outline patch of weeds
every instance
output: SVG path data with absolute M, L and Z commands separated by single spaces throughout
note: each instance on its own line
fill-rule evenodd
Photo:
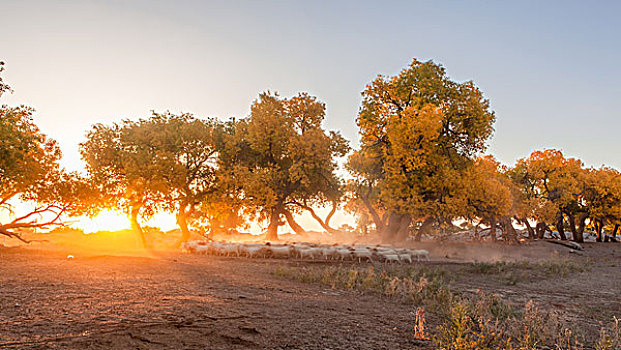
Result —
M 566 277 L 573 273 L 577 273 L 586 271 L 585 267 L 570 260 L 553 259 L 549 261 L 539 262 L 519 261 L 521 262 L 501 262 L 491 263 L 477 262 L 470 264 L 467 270 L 472 273 L 486 275 L 501 275 L 508 285 L 515 285 L 523 280 L 539 278 Z
M 584 272 L 586 270 L 583 266 L 579 265 L 572 261 L 568 260 L 553 260 L 538 264 L 541 270 L 545 272 L 549 276 L 567 277 L 569 274 L 576 273 Z
M 510 347 L 509 341 L 505 339 L 504 335 L 497 322 L 495 323 L 488 319 L 478 316 L 476 308 L 465 299 L 454 304 L 444 322 L 438 328 L 437 336 L 432 337 L 437 349 L 448 350 L 472 350 L 479 349 L 483 350 L 502 349 L 506 349 Z
M 505 301 L 500 295 L 494 294 L 487 295 L 479 291 L 476 295 L 460 295 L 452 292 L 444 279 L 445 271 L 406 267 L 370 266 L 366 268 L 358 267 L 330 266 L 328 267 L 303 267 L 299 268 L 277 267 L 273 270 L 273 275 L 308 283 L 318 283 L 337 288 L 376 293 L 417 305 L 419 309 L 434 313 L 440 322 L 431 337 L 436 349 L 453 350 L 488 349 L 518 349 L 522 350 L 549 349 L 584 349 L 580 336 L 564 323 L 555 311 L 541 311 L 531 300 L 520 309 Z M 475 265 L 476 270 L 490 273 L 513 272 L 519 265 L 522 271 L 531 269 L 557 275 L 580 271 L 580 267 L 571 263 L 562 262 L 528 263 Z M 617 318 L 611 326 L 602 328 L 598 342 L 593 347 L 598 350 L 621 349 L 621 324 Z M 419 335 L 424 334 L 424 321 L 418 313 L 414 330 L 420 330 Z
M 530 300 L 525 306 L 523 311 L 518 312 L 510 306 L 505 304 L 497 295 L 487 296 L 480 293 L 474 298 L 461 300 L 454 304 L 438 329 L 433 339 L 437 349 L 451 350 L 498 349 L 518 349 L 522 350 L 549 349 L 571 349 L 578 350 L 584 348 L 575 334 L 561 323 L 555 313 L 547 312 L 541 312 Z
M 598 350 L 612 350 L 621 349 L 621 320 L 615 317 L 614 317 L 611 325 L 606 327 L 601 327 L 599 339 L 595 347 Z
M 422 269 L 375 266 L 370 266 L 366 268 L 354 267 L 312 267 L 292 268 L 279 266 L 272 271 L 274 275 L 306 283 L 318 283 L 336 288 L 340 288 L 359 291 L 376 293 L 400 299 L 405 302 L 424 306 L 433 311 L 447 311 L 454 297 L 443 277 L 446 273 L 443 269 L 435 270 L 426 268 Z
M 479 262 L 475 262 L 470 265 L 470 272 L 478 274 L 497 274 L 505 271 L 506 263 L 502 262 L 491 263 Z

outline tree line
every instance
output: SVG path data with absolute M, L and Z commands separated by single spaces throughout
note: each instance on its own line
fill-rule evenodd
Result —
M 460 83 L 450 79 L 441 64 L 414 60 L 396 76 L 379 76 L 362 91 L 362 103 L 356 120 L 360 136 L 360 148 L 353 150 L 341 133 L 324 129 L 325 104 L 304 92 L 287 99 L 269 91 L 259 95 L 246 118 L 223 120 L 196 117 L 186 113 L 155 113 L 145 118 L 91 126 L 79 148 L 87 173 L 70 173 L 59 167 L 60 151 L 55 142 L 39 130 L 33 120 L 33 108 L 1 106 L 0 112 L 0 209 L 12 214 L 10 221 L 0 222 L 0 234 L 26 241 L 19 232 L 28 228 L 47 228 L 62 224 L 63 215 L 93 215 L 106 208 L 125 212 L 143 245 L 147 244 L 140 223 L 158 212 L 173 212 L 181 232 L 180 243 L 189 239 L 192 230 L 202 229 L 208 234 L 237 231 L 253 219 L 267 222 L 266 240 L 278 239 L 278 228 L 286 222 L 297 234 L 306 232 L 294 218 L 307 211 L 329 234 L 339 231 L 329 223 L 339 208 L 358 214 L 360 231 L 379 235 L 386 242 L 397 242 L 450 228 L 459 220 L 484 229 L 494 241 L 498 230 L 504 240 L 518 242 L 515 225 L 525 225 L 530 239 L 542 238 L 555 227 L 560 239 L 584 240 L 585 227 L 592 226 L 601 242 L 607 229 L 614 239 L 621 222 L 621 175 L 610 167 L 588 168 L 578 159 L 565 157 L 560 151 L 551 149 L 534 152 L 511 167 L 501 165 L 491 155 L 484 155 L 496 118 L 487 99 L 472 81 Z M 36 204 L 33 210 L 14 214 L 11 204 L 15 198 Z M 0 97 L 11 89 L 0 77 Z M 324 218 L 316 210 L 321 207 L 331 208 Z M 339 164 L 344 158 L 347 175 L 342 175 Z

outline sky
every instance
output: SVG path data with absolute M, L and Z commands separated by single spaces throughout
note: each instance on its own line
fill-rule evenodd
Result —
M 581 158 L 589 166 L 609 165 L 621 170 L 619 131 L 621 127 L 621 46 L 619 42 L 621 2 L 609 1 L 204 1 L 0 1 L 0 60 L 5 61 L 4 80 L 14 88 L 14 94 L 3 96 L 0 102 L 11 105 L 24 104 L 37 108 L 35 120 L 43 131 L 58 141 L 64 154 L 63 165 L 72 170 L 83 168 L 77 148 L 91 125 L 148 116 L 151 110 L 195 113 L 199 117 L 244 117 L 260 92 L 270 90 L 287 97 L 305 90 L 327 104 L 326 128 L 340 130 L 356 147 L 358 136 L 355 121 L 364 87 L 379 74 L 395 75 L 414 58 L 441 63 L 454 81 L 473 80 L 489 100 L 498 120 L 488 151 L 508 166 L 536 149 L 559 148 L 568 156 Z

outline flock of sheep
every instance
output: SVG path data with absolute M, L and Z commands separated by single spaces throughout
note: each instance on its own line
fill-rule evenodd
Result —
M 308 243 L 288 243 L 284 244 L 260 243 L 242 243 L 220 242 L 190 241 L 182 243 L 182 250 L 191 253 L 254 258 L 295 258 L 316 260 L 316 259 L 360 262 L 365 261 L 372 262 L 377 261 L 391 263 L 411 263 L 414 261 L 429 260 L 429 253 L 425 250 L 419 250 L 381 246 L 359 245 L 331 245 Z

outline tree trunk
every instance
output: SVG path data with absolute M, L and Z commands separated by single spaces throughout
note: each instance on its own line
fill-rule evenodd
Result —
M 306 232 L 295 220 L 291 212 L 290 211 L 286 209 L 282 211 L 286 218 L 287 222 L 293 231 L 297 234 L 304 235 Z
M 182 234 L 180 239 L 177 244 L 178 248 L 183 242 L 187 242 L 190 238 L 190 233 L 187 222 L 187 214 L 185 210 L 185 208 L 181 208 L 177 214 L 176 217 L 176 221 L 180 229 Z
M 396 241 L 396 237 L 401 225 L 401 218 L 402 214 L 399 214 L 391 211 L 389 215 L 388 221 L 387 225 L 382 233 L 382 241 L 386 243 L 391 243 Z
M 601 242 L 603 241 L 602 236 L 603 224 L 600 220 L 596 220 L 595 222 L 596 234 L 597 232 L 596 242 Z
M 512 222 L 510 217 L 505 217 L 501 220 L 503 225 L 505 240 L 510 241 L 515 243 L 519 243 L 519 241 L 517 237 L 517 232 L 513 226 Z
M 539 239 L 543 239 L 546 231 L 547 231 L 547 226 L 546 224 L 542 222 L 538 222 L 536 225 L 535 230 L 536 228 L 537 238 Z
M 414 239 L 416 242 L 420 242 L 422 238 L 422 235 L 426 233 L 433 224 L 434 220 L 432 217 L 427 217 L 423 222 L 418 230 Z
M 583 235 L 585 226 L 585 222 L 587 215 L 584 213 L 579 216 L 578 228 L 576 225 L 576 220 L 575 216 L 571 214 L 567 214 L 569 226 L 571 231 L 573 235 L 573 241 L 580 243 L 584 242 L 584 237 Z
M 557 220 L 556 226 L 561 240 L 567 240 L 564 229 L 564 220 L 562 212 L 558 217 Z
M 332 203 L 332 208 L 331 210 L 324 221 L 326 226 L 330 228 L 329 223 L 331 219 L 336 212 L 337 208 L 337 203 L 338 202 L 334 201 Z
M 402 242 L 406 241 L 409 235 L 409 229 L 412 219 L 410 214 L 403 214 L 402 216 L 399 224 L 399 228 L 397 232 L 396 237 L 397 242 Z
M 143 249 L 147 247 L 146 237 L 145 239 L 144 233 L 139 223 L 138 218 L 140 207 L 132 207 L 130 210 L 130 220 L 132 231 L 134 231 L 138 238 L 139 243 Z
M 528 222 L 528 219 L 521 219 L 516 217 L 519 223 L 525 224 L 523 225 L 526 226 L 526 230 L 528 231 L 528 239 L 532 240 L 535 239 L 535 231 L 531 225 L 530 227 L 530 222 Z
M 280 208 L 276 207 L 270 209 L 270 215 L 268 228 L 266 238 L 266 240 L 270 241 L 274 240 L 278 240 L 278 227 L 280 224 Z
M 374 209 L 367 196 L 364 195 L 359 193 L 358 195 L 359 197 L 363 202 L 367 208 L 373 219 L 374 223 L 376 227 L 376 231 L 380 234 L 381 234 L 386 230 L 386 226 L 384 222 L 375 209 Z
M 584 242 L 584 232 L 586 225 L 586 219 L 588 218 L 588 214 L 586 213 L 582 213 L 579 217 L 578 228 L 576 232 L 576 236 L 574 236 L 574 241 L 578 243 L 580 243 Z
M 334 207 L 328 215 L 325 221 L 318 216 L 315 211 L 311 207 L 304 204 L 299 204 L 300 207 L 308 211 L 315 220 L 321 225 L 323 229 L 330 233 L 334 233 L 338 231 L 332 228 L 328 225 L 328 223 L 331 218 L 336 210 L 336 206 L 332 206 Z
M 490 236 L 491 240 L 495 242 L 497 240 L 496 233 L 496 222 L 495 218 L 491 218 L 489 221 L 490 225 Z

